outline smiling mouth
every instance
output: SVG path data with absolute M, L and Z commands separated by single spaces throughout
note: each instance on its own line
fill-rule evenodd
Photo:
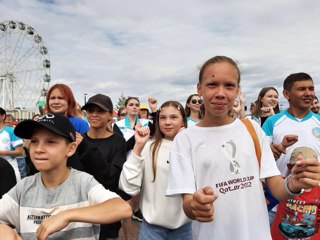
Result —
M 227 105 L 228 104 L 222 103 L 213 103 L 213 105 L 219 107 L 223 107 Z
M 43 159 L 35 158 L 34 161 L 47 161 L 47 159 Z

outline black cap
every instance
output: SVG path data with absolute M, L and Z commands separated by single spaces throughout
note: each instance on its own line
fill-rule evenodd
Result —
M 48 114 L 38 117 L 40 118 L 36 121 L 32 120 L 25 120 L 21 122 L 16 126 L 14 130 L 14 134 L 19 137 L 25 139 L 30 139 L 32 136 L 34 128 L 39 127 L 43 127 L 56 134 L 62 136 L 66 138 L 72 142 L 74 142 L 76 138 L 76 132 L 73 126 L 67 117 L 61 114 L 57 113 L 48 113 Z
M 113 112 L 113 105 L 111 100 L 110 97 L 107 96 L 102 94 L 98 94 L 89 98 L 88 102 L 80 109 L 85 110 L 87 110 L 90 105 L 96 105 L 103 109 L 104 110 L 108 112 Z

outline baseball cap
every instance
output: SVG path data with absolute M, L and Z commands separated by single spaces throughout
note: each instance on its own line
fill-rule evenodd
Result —
M 108 112 L 112 112 L 113 110 L 113 105 L 111 100 L 110 97 L 107 96 L 102 94 L 97 94 L 89 98 L 88 102 L 80 109 L 85 110 L 87 110 L 90 104 L 91 105 L 96 105 L 103 109 L 104 110 Z
M 59 113 L 48 113 L 48 114 L 40 116 L 38 120 L 37 121 L 31 120 L 25 120 L 21 122 L 16 126 L 14 130 L 14 134 L 19 137 L 24 139 L 28 139 L 32 138 L 33 130 L 38 127 L 43 127 L 56 134 L 66 138 L 72 142 L 76 141 L 76 132 L 73 126 L 67 117 Z
M 140 103 L 140 109 L 147 109 L 148 111 L 148 106 L 147 105 L 142 103 L 141 105 Z
M 290 170 L 291 170 L 295 163 L 296 163 L 297 159 L 297 157 L 301 155 L 303 158 L 304 159 L 313 159 L 317 160 L 318 158 L 318 157 L 317 153 L 313 149 L 309 147 L 303 146 L 304 147 L 299 147 L 295 148 L 291 154 L 289 161 L 287 165 Z

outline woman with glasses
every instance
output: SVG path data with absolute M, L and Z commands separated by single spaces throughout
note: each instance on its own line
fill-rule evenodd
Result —
M 118 115 L 118 121 L 124 119 L 126 117 L 127 113 L 125 107 L 124 106 L 122 107 L 118 110 L 117 117 Z
M 193 94 L 189 96 L 186 102 L 185 110 L 186 112 L 187 118 L 187 122 L 188 126 L 192 126 L 198 123 L 202 118 L 201 109 L 201 105 L 203 101 L 198 94 Z

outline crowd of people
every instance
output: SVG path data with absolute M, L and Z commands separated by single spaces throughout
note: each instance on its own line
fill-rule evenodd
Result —
M 315 92 L 314 81 L 309 74 L 301 72 L 288 75 L 283 82 L 283 96 L 288 102 L 289 108 L 281 111 L 279 107 L 279 91 L 273 86 L 262 88 L 246 115 L 246 96 L 240 89 L 240 70 L 234 60 L 225 56 L 216 56 L 207 60 L 200 69 L 197 85 L 197 92 L 189 95 L 184 105 L 171 99 L 159 106 L 156 98 L 150 97 L 147 104 L 141 103 L 138 97 L 128 97 L 118 112 L 116 122 L 113 115 L 113 103 L 109 96 L 102 94 L 93 95 L 82 107 L 77 103 L 69 86 L 62 84 L 52 85 L 46 97 L 45 114 L 18 123 L 12 115 L 7 115 L 5 109 L 0 108 L 0 239 L 118 239 L 121 227 L 126 240 L 132 240 L 132 215 L 142 213 L 139 234 L 140 240 L 161 239 L 175 240 L 208 239 L 246 240 L 253 239 L 304 239 L 313 240 L 320 239 L 320 111 L 320 106 Z M 265 187 L 277 201 L 277 205 L 268 211 Z

